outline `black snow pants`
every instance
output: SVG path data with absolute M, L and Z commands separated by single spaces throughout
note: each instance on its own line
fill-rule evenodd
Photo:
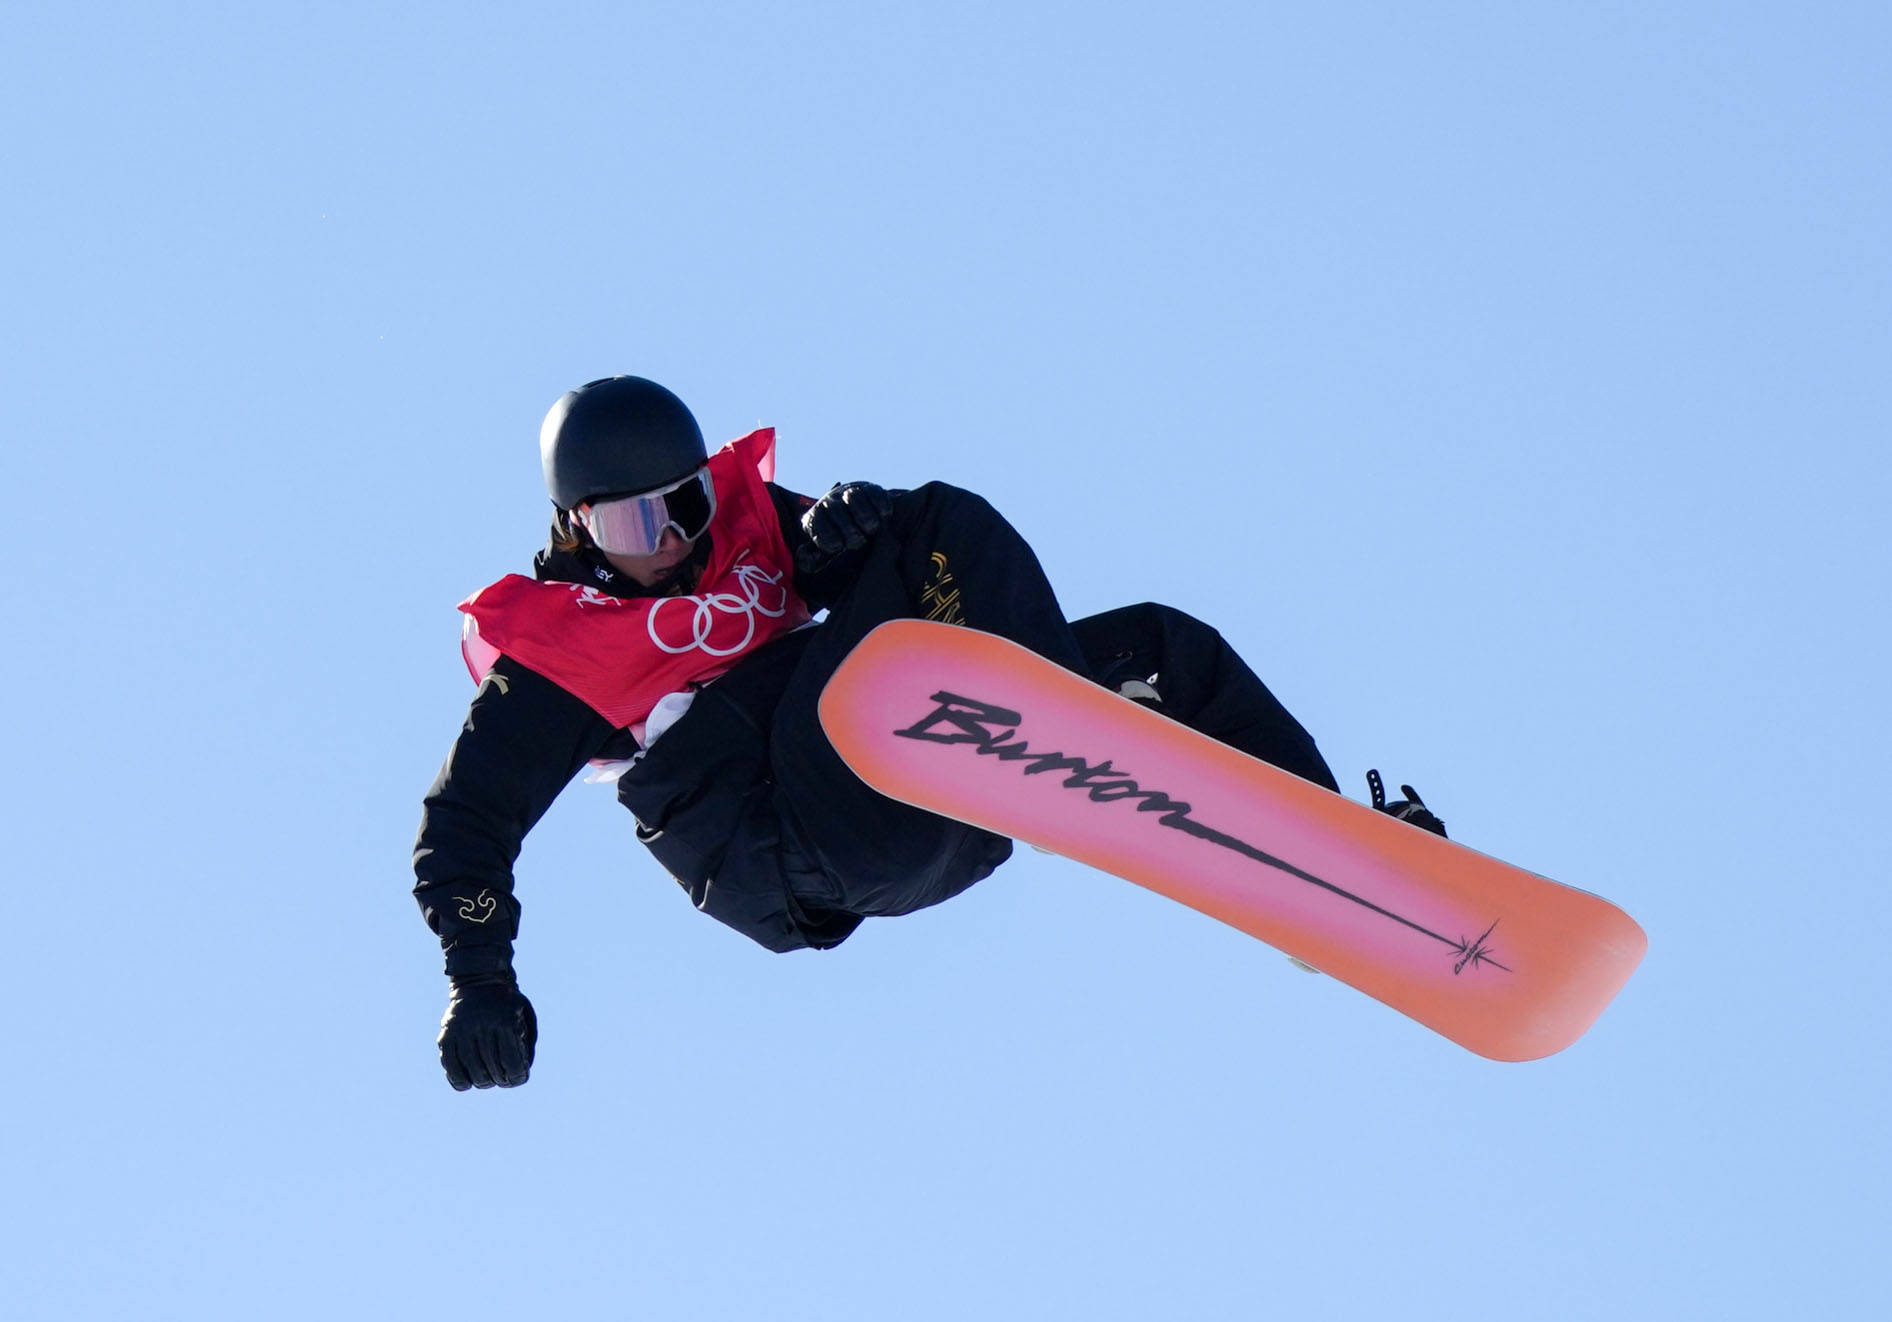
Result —
M 829 743 L 818 721 L 817 702 L 825 683 L 852 647 L 874 627 L 893 618 L 926 617 L 999 634 L 1113 688 L 1124 680 L 1154 678 L 1164 713 L 1201 732 L 1331 789 L 1335 783 L 1314 742 L 1213 628 L 1179 611 L 1153 604 L 1131 606 L 1068 623 L 1030 545 L 984 499 L 967 491 L 936 483 L 896 495 L 891 519 L 872 544 L 856 582 L 807 638 L 770 719 L 768 758 L 791 914 L 810 944 L 834 945 L 864 916 L 901 914 L 943 901 L 986 876 L 1011 853 L 1009 840 L 880 796 L 853 775 Z

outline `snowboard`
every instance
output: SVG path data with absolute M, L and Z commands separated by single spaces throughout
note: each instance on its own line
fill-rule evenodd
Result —
M 854 773 L 879 793 L 1096 867 L 1206 913 L 1375 998 L 1481 1056 L 1508 1062 L 1540 1058 L 1568 1047 L 1588 1029 L 1638 966 L 1648 941 L 1634 919 L 1599 896 L 1549 880 L 1403 822 L 1241 753 L 995 635 L 927 620 L 898 620 L 877 627 L 845 658 L 820 695 L 819 714 L 828 737 Z

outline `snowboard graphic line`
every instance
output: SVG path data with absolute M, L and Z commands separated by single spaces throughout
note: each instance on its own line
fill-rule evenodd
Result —
M 1029 776 L 1064 770 L 1072 773 L 1060 782 L 1067 788 L 1087 791 L 1090 802 L 1109 803 L 1137 799 L 1136 812 L 1160 814 L 1157 823 L 1229 850 L 1326 891 L 1445 945 L 1457 956 L 1452 966 L 1455 977 L 1468 967 L 1512 970 L 1493 956 L 1487 942 L 1501 920 L 1495 919 L 1476 940 L 1448 937 L 1247 842 L 1192 818 L 1192 805 L 1158 790 L 1146 789 L 1128 772 L 1114 766 L 1111 758 L 1098 763 L 1060 751 L 1039 753 L 1017 735 L 1025 720 L 1023 713 L 942 690 L 931 695 L 935 709 L 912 725 L 891 731 L 897 737 L 941 744 L 972 744 L 977 755 L 995 757 L 1001 762 L 1028 762 L 1022 773 Z
M 882 624 L 860 641 L 823 688 L 818 715 L 832 746 L 861 780 L 883 795 L 1098 868 L 1223 922 L 1405 1014 L 1468 1049 L 1495 1060 L 1530 1061 L 1562 1050 L 1582 1036 L 1629 979 L 1648 948 L 1636 921 L 1608 901 L 1427 832 L 1236 750 L 993 634 L 908 618 Z

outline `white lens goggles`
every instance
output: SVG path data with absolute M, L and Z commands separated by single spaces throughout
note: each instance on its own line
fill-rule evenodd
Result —
M 657 552 L 666 530 L 674 528 L 682 539 L 692 542 L 707 530 L 716 510 L 715 490 L 707 466 L 668 486 L 648 492 L 582 503 L 571 512 L 598 547 L 609 553 L 640 556 Z

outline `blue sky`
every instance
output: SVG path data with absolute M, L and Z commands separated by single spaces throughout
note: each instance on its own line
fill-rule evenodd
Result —
M 1888 859 L 1882 815 L 1892 205 L 1887 11 L 1870 4 L 960 5 L 143 6 L 12 4 L 1 51 L 0 372 L 4 651 L 11 1081 L 0 1103 L 0 1289 L 17 1319 L 462 1316 L 732 1319 L 1654 1317 L 1874 1317 L 1885 1311 Z M 434 1061 L 440 959 L 406 892 L 417 807 L 469 700 L 453 602 L 527 560 L 544 531 L 535 429 L 559 392 L 615 370 L 669 383 L 718 439 L 775 424 L 788 486 L 948 479 L 984 492 L 1034 540 L 1071 614 L 1159 598 L 1216 623 L 1312 731 L 1351 793 L 1369 765 L 1418 785 L 1462 841 L 1621 902 L 1651 934 L 1646 965 L 1586 1040 L 1547 1062 L 1495 1066 L 1204 918 L 1075 864 L 1029 854 L 949 906 L 865 929 L 835 953 L 773 958 L 690 910 L 606 791 L 575 785 L 526 845 L 519 968 L 544 1030 L 529 1087 L 457 1096 Z

